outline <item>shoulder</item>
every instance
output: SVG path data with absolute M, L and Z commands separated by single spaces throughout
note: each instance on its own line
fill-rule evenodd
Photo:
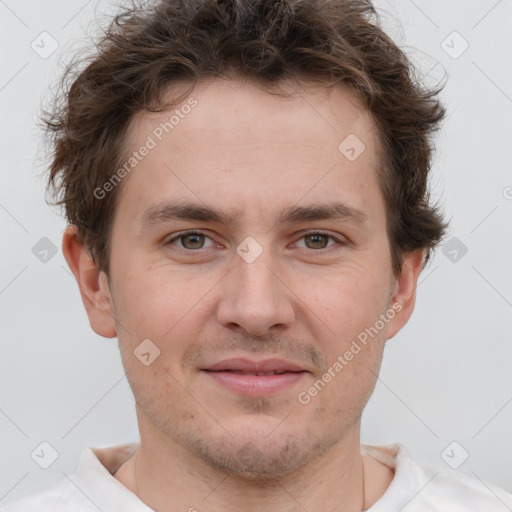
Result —
M 132 493 L 113 477 L 113 472 L 123 461 L 132 454 L 136 444 L 130 444 L 104 448 L 85 448 L 81 451 L 79 466 L 75 472 L 49 485 L 39 488 L 4 506 L 0 507 L 0 512 L 98 512 L 98 510 L 140 510 L 144 512 L 150 510 Z
M 476 476 L 472 476 L 443 466 L 425 462 L 412 460 L 408 451 L 405 446 L 399 443 L 391 445 L 381 446 L 364 445 L 364 453 L 370 455 L 394 470 L 394 478 L 387 490 L 374 506 L 370 507 L 369 512 L 378 512 L 407 506 L 407 512 L 472 512 L 476 510 L 484 510 L 488 512 L 504 512 L 512 509 L 512 494 Z
M 0 512 L 61 512 L 73 510 L 75 512 L 84 512 L 97 511 L 93 504 L 78 490 L 69 479 L 64 478 L 49 485 L 35 490 L 1 508 Z
M 476 476 L 471 476 L 456 470 L 419 462 L 411 462 L 418 467 L 418 471 L 431 475 L 430 480 L 431 484 L 425 488 L 424 502 L 438 507 L 442 504 L 449 504 L 449 508 L 445 505 L 445 509 L 455 512 L 468 512 L 476 510 L 484 510 L 488 512 L 503 512 L 507 510 L 512 510 L 512 495 L 503 489 L 488 482 Z

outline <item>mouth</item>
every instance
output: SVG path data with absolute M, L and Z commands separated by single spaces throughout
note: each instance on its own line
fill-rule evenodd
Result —
M 266 376 L 273 375 L 281 375 L 287 373 L 299 373 L 297 372 L 279 371 L 257 372 L 249 372 L 238 370 L 207 370 L 205 371 L 225 372 L 242 375 Z
M 264 396 L 276 394 L 292 387 L 302 380 L 309 371 L 293 363 L 278 359 L 271 359 L 260 361 L 252 361 L 245 359 L 229 359 L 214 364 L 201 370 L 221 386 L 237 393 L 249 396 Z

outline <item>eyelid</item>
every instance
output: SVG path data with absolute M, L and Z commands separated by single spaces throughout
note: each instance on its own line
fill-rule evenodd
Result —
M 295 238 L 296 236 L 298 241 L 309 235 L 322 235 L 327 237 L 336 242 L 337 243 L 322 249 L 316 249 L 301 248 L 312 252 L 321 253 L 326 253 L 332 250 L 338 249 L 340 245 L 345 245 L 349 242 L 341 235 L 337 236 L 329 232 L 321 230 L 304 230 L 300 232 L 295 234 Z
M 309 235 L 324 235 L 337 243 L 322 249 L 299 248 L 299 249 L 324 254 L 334 250 L 339 249 L 340 245 L 345 245 L 349 243 L 343 236 L 336 236 L 329 232 L 321 230 L 307 229 L 294 234 L 297 241 L 288 245 L 293 245 L 298 241 Z M 179 232 L 175 234 L 168 240 L 163 245 L 174 245 L 173 243 L 181 238 L 181 237 L 192 234 L 202 235 L 209 239 L 214 243 L 217 243 L 205 231 L 192 229 Z M 206 248 L 194 249 L 187 249 L 179 246 L 175 246 L 177 251 L 193 254 L 203 251 Z
M 214 242 L 213 238 L 208 235 L 204 231 L 200 230 L 196 230 L 192 229 L 193 230 L 187 230 L 179 232 L 175 234 L 171 238 L 164 242 L 164 245 L 175 245 L 172 243 L 187 235 L 202 235 L 207 238 Z M 177 246 L 178 249 L 190 253 L 199 252 L 205 248 L 195 249 L 187 249 Z

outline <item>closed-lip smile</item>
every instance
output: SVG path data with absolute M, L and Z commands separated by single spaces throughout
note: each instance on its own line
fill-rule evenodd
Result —
M 217 362 L 201 370 L 220 384 L 238 393 L 253 396 L 262 396 L 276 393 L 290 387 L 302 379 L 309 371 L 294 363 L 281 359 L 266 359 L 258 361 L 242 358 L 232 358 Z

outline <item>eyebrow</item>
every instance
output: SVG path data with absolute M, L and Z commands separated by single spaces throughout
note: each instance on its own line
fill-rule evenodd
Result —
M 165 201 L 149 207 L 142 215 L 141 224 L 143 228 L 149 228 L 173 220 L 198 221 L 217 223 L 228 225 L 235 225 L 240 216 L 240 212 L 228 213 L 221 209 L 202 204 Z M 280 212 L 275 219 L 275 224 L 294 223 L 321 220 L 342 221 L 363 224 L 367 222 L 368 218 L 367 213 L 338 201 L 329 203 L 300 206 L 294 205 Z

